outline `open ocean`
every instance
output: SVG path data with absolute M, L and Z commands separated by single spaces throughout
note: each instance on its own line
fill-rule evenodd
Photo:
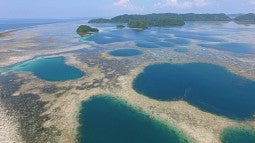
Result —
M 6 31 L 20 28 L 24 28 L 33 26 L 45 24 L 58 23 L 71 21 L 78 20 L 76 19 L 0 19 L 0 32 L 2 32 Z

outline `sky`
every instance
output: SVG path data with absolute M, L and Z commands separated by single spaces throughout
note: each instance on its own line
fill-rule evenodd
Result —
M 167 12 L 176 13 L 225 13 L 229 14 L 244 13 L 255 13 L 255 0 L 0 0 L 0 18 L 62 18 L 101 17 L 110 17 L 122 14 L 137 14 L 160 13 L 169 13 Z

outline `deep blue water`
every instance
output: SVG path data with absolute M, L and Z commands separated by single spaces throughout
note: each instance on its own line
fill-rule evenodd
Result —
M 36 76 L 39 78 L 49 81 L 61 81 L 72 80 L 80 78 L 84 76 L 86 74 L 85 73 L 76 68 L 65 64 L 64 57 L 56 57 L 52 58 L 38 58 L 34 60 L 28 61 L 17 65 L 13 67 L 11 67 L 10 71 L 18 71 L 31 72 Z
M 255 143 L 255 129 L 253 128 L 231 128 L 227 129 L 222 133 L 221 138 L 222 143 Z
M 230 118 L 243 120 L 244 119 L 253 118 L 255 111 L 255 81 L 249 80 L 239 76 L 230 72 L 224 68 L 216 65 L 200 63 L 192 63 L 188 64 L 161 64 L 153 65 L 146 67 L 143 73 L 139 74 L 133 83 L 133 87 L 137 92 L 154 99 L 161 100 L 184 100 L 193 105 L 205 111 Z
M 152 119 L 147 115 L 131 107 L 125 103 L 125 101 L 111 97 L 104 96 L 100 96 L 94 97 L 87 101 L 83 103 L 80 113 L 79 142 L 82 143 L 187 143 L 188 139 L 173 128 L 171 128 L 160 122 Z
M 223 51 L 226 51 L 239 54 L 255 54 L 255 46 L 249 45 L 251 44 L 243 43 L 220 43 L 218 44 L 201 44 L 199 45 L 206 48 L 210 48 Z
M 131 56 L 135 56 L 143 54 L 143 52 L 139 50 L 133 49 L 116 49 L 118 50 L 111 51 L 110 50 L 109 55 L 114 56 L 126 57 Z
M 14 29 L 28 27 L 37 25 L 46 24 L 62 22 L 70 21 L 70 18 L 69 20 L 65 19 L 0 19 L 0 32 L 2 31 Z

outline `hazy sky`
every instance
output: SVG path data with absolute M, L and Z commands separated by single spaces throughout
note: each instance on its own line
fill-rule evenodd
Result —
M 196 13 L 222 13 L 220 12 L 229 13 L 255 13 L 255 0 L 0 0 L 0 18 L 58 18 L 81 17 L 100 17 L 111 16 L 128 13 L 157 13 L 164 12 L 183 13 L 187 13 L 191 12 Z

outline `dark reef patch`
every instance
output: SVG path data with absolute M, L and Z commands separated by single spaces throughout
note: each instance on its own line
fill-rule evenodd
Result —
M 94 50 L 89 50 L 83 49 L 78 51 L 77 53 L 80 61 L 84 63 L 88 64 L 89 67 L 98 67 L 100 70 L 105 76 L 104 78 L 109 80 L 106 82 L 104 82 L 103 79 L 94 79 L 93 81 L 84 83 L 80 86 L 75 89 L 81 90 L 90 89 L 99 87 L 103 89 L 107 88 L 110 89 L 114 88 L 119 87 L 119 84 L 118 77 L 122 75 L 127 75 L 131 69 L 135 68 L 139 64 L 138 62 L 134 62 L 134 60 L 128 58 L 118 59 L 120 60 L 112 59 L 106 59 L 102 58 L 100 53 L 105 52 L 101 47 Z M 137 57 L 136 61 L 139 61 L 139 57 Z
M 6 98 L 11 96 L 12 94 L 18 90 L 23 83 L 25 81 L 23 81 L 19 79 L 18 78 L 15 74 L 7 74 L 5 75 L 1 75 L 0 78 L 0 99 L 2 98 Z
M 2 98 L 0 102 L 6 107 L 7 111 L 7 115 L 8 115 L 14 118 L 18 121 L 18 130 L 23 140 L 27 142 L 28 143 L 32 143 L 36 142 L 40 143 L 51 142 L 55 142 L 55 137 L 56 137 L 61 133 L 54 127 L 49 127 L 47 128 L 43 127 L 43 123 L 48 120 L 48 116 L 46 115 L 41 116 L 43 115 L 41 114 L 46 111 L 45 110 L 44 108 L 47 103 L 47 102 L 40 101 L 40 97 L 38 95 L 30 94 L 22 94 L 18 96 L 10 96 Z

